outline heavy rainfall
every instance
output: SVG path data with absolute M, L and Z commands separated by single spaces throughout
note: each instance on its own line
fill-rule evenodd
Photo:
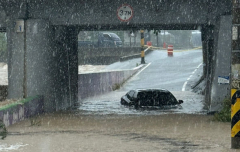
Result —
M 238 108 L 239 68 L 237 56 L 238 44 L 237 29 L 232 28 L 232 3 L 226 0 L 214 1 L 175 0 L 171 1 L 160 0 L 142 1 L 114 1 L 106 0 L 84 1 L 70 1 L 66 0 L 56 1 L 38 0 L 32 1 L 20 0 L 20 2 L 0 0 L 0 138 L 0 151 L 38 152 L 75 151 L 93 152 L 98 151 L 120 152 L 131 151 L 195 152 L 206 151 L 216 152 L 221 151 L 235 151 L 240 148 L 240 139 L 238 139 Z M 236 54 L 230 54 L 234 48 Z M 232 46 L 232 39 L 235 40 Z

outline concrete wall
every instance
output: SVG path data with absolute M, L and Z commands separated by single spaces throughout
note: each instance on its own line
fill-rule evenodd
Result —
M 108 65 L 115 62 L 119 61 L 120 57 L 125 56 L 127 56 L 139 53 L 141 52 L 141 48 L 139 47 L 129 47 L 111 48 L 92 48 L 82 47 L 78 47 L 78 64 L 80 65 L 89 64 L 104 65 Z
M 43 95 L 45 99 L 44 102 L 44 109 L 49 112 L 69 108 L 77 98 L 78 61 L 77 56 L 77 34 L 78 32 L 75 27 L 53 27 L 48 20 L 38 19 L 30 19 L 25 22 L 25 31 L 19 33 L 15 31 L 14 21 L 9 21 L 8 25 L 8 50 L 9 54 L 8 63 L 8 77 L 9 81 L 8 92 L 8 98 L 25 98 L 30 96 Z
M 9 92 L 8 93 L 8 98 L 16 98 L 23 97 L 23 88 L 24 64 L 24 33 L 16 33 L 15 28 L 15 21 L 8 21 L 7 24 L 8 28 L 7 29 L 7 38 L 8 58 L 8 78 L 9 82 L 8 87 Z
M 41 96 L 38 96 L 34 97 L 30 97 L 15 103 L 9 104 L 0 108 L 0 120 L 2 120 L 5 125 L 8 126 L 25 119 L 26 118 L 28 118 L 32 116 L 35 116 L 44 112 L 43 107 L 43 97 Z
M 44 95 L 45 101 L 44 105 L 47 112 L 47 109 L 55 108 L 55 97 L 56 92 L 55 87 L 55 82 L 57 74 L 55 65 L 56 61 L 52 47 L 51 41 L 52 37 L 51 32 L 51 28 L 48 21 L 44 20 L 37 20 L 33 19 L 26 22 L 27 29 L 26 34 L 26 67 L 27 69 L 25 78 L 26 82 L 26 97 L 40 95 Z
M 232 7 L 232 2 L 229 0 L 180 0 L 156 0 L 144 1 L 122 0 L 115 1 L 109 0 L 90 0 L 92 1 L 74 0 L 71 1 L 67 0 L 56 1 L 42 0 L 38 0 L 24 1 L 26 0 L 12 1 L 0 0 L 0 5 L 2 5 L 7 12 L 5 13 L 15 16 L 19 16 L 16 18 L 26 18 L 43 19 L 47 19 L 54 25 L 76 25 L 85 26 L 85 28 L 93 27 L 97 29 L 111 28 L 111 29 L 131 26 L 130 28 L 138 26 L 139 29 L 144 25 L 154 26 L 159 25 L 166 28 L 179 28 L 194 27 L 194 25 L 211 24 L 215 23 L 216 16 L 223 14 L 230 14 Z M 118 9 L 123 4 L 129 4 L 132 8 L 134 12 L 133 18 L 128 22 L 121 22 L 118 18 L 116 13 Z M 182 24 L 186 26 L 177 26 Z
M 134 11 L 134 16 L 128 24 L 132 25 L 139 24 L 154 24 L 159 23 L 163 25 L 166 24 L 202 24 L 207 23 L 207 18 L 211 23 L 212 19 L 215 21 L 214 17 L 219 14 L 223 14 L 231 10 L 231 1 L 227 0 L 203 0 L 199 1 L 193 0 L 170 0 L 172 1 L 164 0 L 160 1 L 158 0 L 144 1 L 138 2 L 140 1 L 121 0 L 115 1 L 109 0 L 101 1 L 97 0 L 89 1 L 84 1 L 74 0 L 70 2 L 67 0 L 63 0 L 58 2 L 46 0 L 36 0 L 29 2 L 30 18 L 49 18 L 53 24 L 58 25 L 68 24 L 71 25 L 105 25 L 107 24 L 112 26 L 122 24 L 123 26 L 128 23 L 121 23 L 117 17 L 117 9 L 125 3 L 131 5 Z
M 79 74 L 78 79 L 78 100 L 80 101 L 85 98 L 101 94 L 108 92 L 113 91 L 115 86 L 121 84 L 124 82 L 141 69 L 142 66 L 139 66 L 138 68 L 131 70 L 113 71 L 97 73 L 93 73 Z
M 0 32 L 2 28 L 5 27 L 6 27 L 6 15 L 5 11 L 4 11 L 2 6 L 0 4 Z
M 55 107 L 56 105 L 55 111 L 68 108 L 72 106 L 77 100 L 78 78 L 78 63 L 77 36 L 79 31 L 74 27 L 62 26 L 58 26 L 60 27 L 54 27 L 54 46 L 52 51 L 54 51 L 55 68 L 56 72 L 54 76 L 55 98 Z
M 219 20 L 219 25 L 216 30 L 217 37 L 214 38 L 215 42 L 214 59 L 212 62 L 214 63 L 213 70 L 213 76 L 211 92 L 211 100 L 210 111 L 219 111 L 222 107 L 222 101 L 227 98 L 230 98 L 230 91 L 231 85 L 230 87 L 230 82 L 227 84 L 219 84 L 218 81 L 218 77 L 221 76 L 228 76 L 230 81 L 231 77 L 230 78 L 231 69 L 231 53 L 228 52 L 231 52 L 231 38 L 232 40 L 231 33 L 231 24 L 230 24 L 232 20 L 231 16 L 221 16 Z
M 135 1 L 125 0 L 113 1 L 109 0 L 103 1 L 95 0 L 91 1 L 67 0 L 56 1 L 40 0 L 25 1 L 27 0 L 12 1 L 0 0 L 0 4 L 7 15 L 7 23 L 8 47 L 9 57 L 8 63 L 9 67 L 8 72 L 9 79 L 8 98 L 16 98 L 38 94 L 42 94 L 47 97 L 44 105 L 49 111 L 63 109 L 71 105 L 71 100 L 76 99 L 77 93 L 77 56 L 76 39 L 66 33 L 78 33 L 75 28 L 96 30 L 110 29 L 114 30 L 119 29 L 148 29 L 152 28 L 167 29 L 195 29 L 199 26 L 217 26 L 219 17 L 224 14 L 226 15 L 231 14 L 232 2 L 228 0 L 204 0 L 200 1 L 192 0 L 168 0 Z M 121 22 L 117 17 L 116 11 L 124 3 L 131 5 L 134 11 L 134 17 L 128 22 Z M 15 30 L 15 21 L 18 19 L 26 19 L 26 33 L 17 33 Z M 220 37 L 215 37 L 218 49 L 223 45 L 219 44 L 226 42 Z M 57 28 L 62 26 L 68 27 L 62 31 Z M 222 30 L 223 22 L 219 28 Z M 232 22 L 227 22 L 227 27 Z M 58 86 L 64 86 L 62 89 Z M 227 32 L 221 32 L 228 34 Z

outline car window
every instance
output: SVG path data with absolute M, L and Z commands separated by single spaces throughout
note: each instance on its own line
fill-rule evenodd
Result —
M 173 105 L 177 104 L 177 101 L 175 97 L 169 92 L 150 91 L 146 92 L 141 92 L 138 94 L 138 98 L 143 106 L 156 106 L 169 105 Z
M 139 101 L 140 101 L 142 106 L 153 106 L 154 102 L 153 103 L 154 100 L 152 98 L 152 92 L 139 92 L 138 97 Z
M 130 99 L 132 99 L 134 95 L 135 92 L 132 90 L 130 91 L 125 95 Z
M 174 96 L 170 93 L 160 93 L 159 97 L 160 103 L 160 104 L 165 105 L 172 105 L 177 104 L 177 101 Z
M 109 35 L 107 34 L 103 34 L 104 38 L 104 39 L 109 40 L 111 39 Z
M 134 93 L 133 97 L 136 98 L 137 98 L 138 92 L 136 91 L 134 91 Z
M 134 96 L 134 91 L 133 90 L 129 92 L 129 96 L 132 97 Z
M 122 40 L 118 37 L 119 36 L 113 33 L 110 33 L 110 35 L 113 40 L 118 40 L 116 41 Z

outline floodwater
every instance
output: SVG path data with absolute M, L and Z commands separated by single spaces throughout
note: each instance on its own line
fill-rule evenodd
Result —
M 0 151 L 15 151 L 22 147 L 28 146 L 26 145 L 28 144 L 18 143 L 13 145 L 4 144 L 0 144 Z
M 132 115 L 156 115 L 174 113 L 197 114 L 203 114 L 207 112 L 204 109 L 204 97 L 203 95 L 192 92 L 191 86 L 192 86 L 199 80 L 202 75 L 202 50 L 195 50 L 191 51 L 179 52 L 174 54 L 174 58 L 169 58 L 166 54 L 166 52 L 158 51 L 154 51 L 147 56 L 146 57 L 146 61 L 151 62 L 151 65 L 146 67 L 141 73 L 134 76 L 129 80 L 118 90 L 101 95 L 93 97 L 88 98 L 80 101 L 80 105 L 78 109 L 84 114 L 98 114 L 102 115 L 113 114 L 125 115 L 123 114 Z M 130 90 L 132 89 L 139 88 L 161 88 L 169 90 L 175 96 L 177 100 L 182 100 L 185 102 L 181 106 L 168 108 L 154 109 L 137 109 L 137 110 L 133 107 L 124 106 L 120 104 L 120 98 Z M 99 67 L 100 70 L 106 69 L 107 70 L 115 69 L 119 68 L 124 69 L 127 67 L 135 66 L 139 59 L 134 59 L 127 62 L 119 63 L 115 63 L 111 65 L 104 67 Z M 81 67 L 84 72 L 84 68 L 88 71 L 92 69 L 97 70 L 92 67 Z
M 181 99 L 185 102 L 179 106 L 175 106 L 162 108 L 158 109 L 136 109 L 133 107 L 125 106 L 120 104 L 120 100 L 121 96 L 125 94 L 127 92 L 121 91 L 112 91 L 114 92 L 106 93 L 106 94 L 93 97 L 82 100 L 79 108 L 78 109 L 84 114 L 89 114 L 106 115 L 113 114 L 126 115 L 124 114 L 131 115 L 155 115 L 166 114 L 175 113 L 196 114 L 202 114 L 206 113 L 206 110 L 203 110 L 204 106 L 203 101 L 204 96 L 196 94 L 196 93 L 186 91 L 184 92 L 180 91 L 176 91 L 172 92 L 175 97 L 179 100 Z

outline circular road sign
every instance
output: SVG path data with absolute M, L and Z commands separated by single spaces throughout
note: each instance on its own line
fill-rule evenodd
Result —
M 123 4 L 122 6 L 118 8 L 117 13 L 118 19 L 124 22 L 126 22 L 130 20 L 133 16 L 133 10 L 131 6 L 126 4 Z

